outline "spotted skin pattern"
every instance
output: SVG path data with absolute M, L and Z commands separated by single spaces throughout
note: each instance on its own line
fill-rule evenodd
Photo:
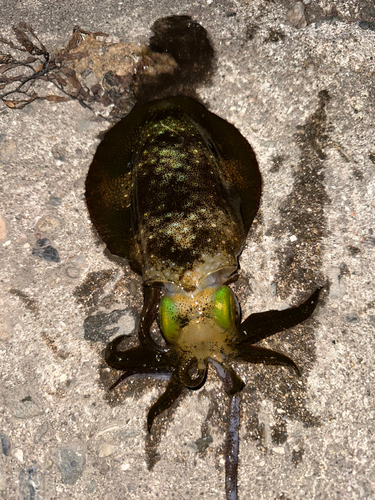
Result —
M 87 181 L 87 199 L 91 217 L 100 235 L 113 253 L 127 258 L 134 269 L 142 274 L 145 283 L 151 285 L 156 282 L 177 284 L 186 289 L 194 289 L 209 274 L 226 267 L 230 275 L 237 267 L 237 257 L 259 205 L 261 180 L 255 156 L 251 147 L 233 126 L 211 113 L 203 106 L 190 98 L 176 97 L 137 107 L 128 116 L 107 133 L 94 158 Z M 208 132 L 214 125 L 216 133 Z M 242 189 L 245 184 L 249 190 Z
M 290 309 L 252 314 L 241 323 L 239 304 L 233 292 L 226 284 L 238 269 L 238 257 L 259 206 L 261 191 L 261 177 L 253 150 L 237 129 L 224 120 L 211 113 L 202 105 L 189 97 L 172 97 L 136 107 L 106 134 L 93 159 L 86 182 L 87 203 L 94 225 L 112 253 L 126 258 L 134 270 L 142 275 L 144 284 L 144 304 L 138 332 L 139 346 L 128 350 L 121 350 L 121 335 L 107 345 L 105 359 L 110 366 L 124 372 L 114 386 L 131 375 L 163 373 L 171 375 L 165 391 L 150 408 L 147 419 L 149 432 L 155 418 L 178 398 L 184 388 L 197 389 L 205 383 L 209 362 L 215 368 L 227 392 L 232 398 L 230 421 L 232 425 L 227 440 L 226 490 L 228 499 L 236 499 L 237 458 L 231 450 L 238 449 L 233 440 L 233 425 L 238 419 L 238 393 L 245 385 L 230 365 L 231 359 L 255 363 L 290 366 L 299 374 L 296 364 L 285 355 L 253 344 L 302 322 L 311 315 L 317 303 L 320 289 L 316 290 L 302 305 Z M 150 328 L 157 320 L 165 343 L 159 344 L 151 337 Z
M 240 250 L 244 235 L 244 230 L 241 219 L 231 205 L 227 190 L 223 189 L 223 180 L 220 174 L 220 155 L 205 146 L 205 137 L 188 116 L 183 115 L 178 119 L 171 115 L 154 123 L 148 123 L 141 137 L 143 151 L 135 152 L 135 162 L 134 185 L 139 194 L 136 220 L 143 259 L 143 275 L 146 283 L 151 283 L 156 281 L 177 283 L 185 289 L 194 289 L 207 274 L 216 271 L 218 267 L 236 267 L 236 257 Z

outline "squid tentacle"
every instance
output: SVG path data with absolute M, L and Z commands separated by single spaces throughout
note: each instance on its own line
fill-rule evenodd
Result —
M 155 379 L 169 380 L 170 376 L 170 372 L 164 371 L 154 370 L 150 369 L 145 372 L 135 371 L 137 370 L 131 370 L 123 372 L 122 374 L 109 388 L 110 391 L 117 387 L 123 381 L 132 376 L 145 377 L 150 376 Z
M 143 346 L 139 346 L 123 351 L 116 349 L 125 336 L 119 336 L 107 345 L 105 352 L 105 360 L 108 365 L 116 369 L 126 371 L 124 372 L 142 373 L 171 372 L 171 356 L 166 353 L 161 353 L 147 348 Z
M 309 318 L 312 314 L 318 302 L 319 296 L 322 288 L 317 288 L 301 305 L 283 310 L 273 310 L 252 314 L 246 319 L 242 323 L 239 328 L 237 344 L 247 343 L 254 344 L 275 334 L 297 325 Z
M 229 420 L 229 424 L 227 433 L 225 446 L 226 450 L 225 471 L 225 487 L 227 500 L 237 500 L 237 481 L 238 465 L 239 443 L 240 410 L 240 401 L 241 397 L 239 393 L 238 393 L 231 397 L 230 403 Z
M 144 289 L 144 302 L 139 324 L 138 337 L 141 345 L 147 348 L 156 350 L 159 352 L 165 352 L 169 349 L 161 346 L 155 342 L 151 336 L 151 328 L 157 316 L 159 304 L 162 292 L 159 287 L 145 286 Z
M 287 366 L 292 367 L 300 377 L 301 373 L 298 367 L 292 359 L 285 355 L 279 352 L 258 346 L 249 345 L 245 345 L 238 346 L 234 358 L 238 360 L 247 362 L 255 364 L 263 363 L 269 365 L 276 365 Z
M 151 429 L 154 419 L 161 413 L 165 410 L 169 408 L 180 395 L 183 389 L 183 386 L 179 380 L 173 372 L 165 391 L 150 408 L 148 413 L 147 420 L 147 424 L 148 432 L 151 433 Z

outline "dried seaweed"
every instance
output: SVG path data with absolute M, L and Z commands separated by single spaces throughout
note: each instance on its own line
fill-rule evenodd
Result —
M 13 28 L 17 44 L 0 36 L 0 43 L 6 45 L 11 49 L 11 53 L 0 52 L 0 88 L 3 92 L 0 98 L 7 107 L 14 109 L 21 109 L 35 100 L 59 102 L 75 99 L 84 107 L 90 109 L 97 114 L 104 114 L 115 121 L 131 109 L 135 101 L 131 88 L 133 76 L 136 72 L 138 63 L 144 49 L 131 44 L 107 42 L 108 35 L 102 32 L 90 32 L 76 27 L 71 38 L 65 47 L 53 52 L 47 49 L 30 25 L 23 22 Z M 108 59 L 108 54 L 117 61 L 117 65 Z M 25 53 L 31 54 L 24 58 Z

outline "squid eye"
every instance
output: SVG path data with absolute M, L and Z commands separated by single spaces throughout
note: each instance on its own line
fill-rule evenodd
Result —
M 225 286 L 221 286 L 216 292 L 214 296 L 214 317 L 218 325 L 226 331 L 235 321 L 236 312 L 234 305 L 233 295 L 229 287 Z
M 178 313 L 178 308 L 175 302 L 171 297 L 166 296 L 161 299 L 159 307 L 159 311 L 160 325 L 164 338 L 168 341 L 173 339 L 179 331 L 180 327 Z

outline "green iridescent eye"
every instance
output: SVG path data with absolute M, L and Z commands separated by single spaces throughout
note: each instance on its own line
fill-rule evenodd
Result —
M 216 292 L 214 298 L 214 317 L 218 325 L 225 330 L 226 330 L 234 323 L 235 319 L 235 312 L 233 299 L 231 290 L 226 286 L 221 286 Z
M 159 309 L 160 326 L 164 337 L 167 341 L 171 340 L 175 337 L 178 332 L 180 328 L 178 314 L 178 309 L 174 299 L 168 296 L 164 296 L 160 302 Z

